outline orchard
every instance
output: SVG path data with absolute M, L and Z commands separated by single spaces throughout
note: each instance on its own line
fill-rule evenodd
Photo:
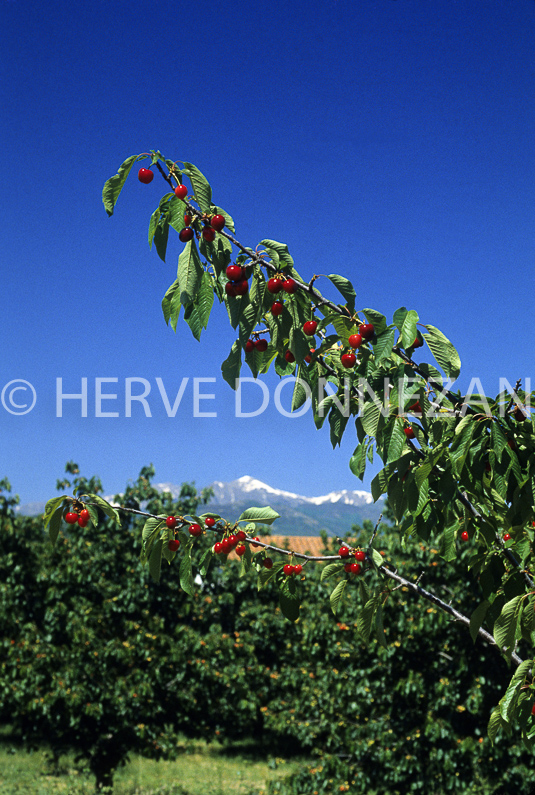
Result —
M 487 653 L 504 659 L 511 673 L 489 716 L 488 735 L 493 743 L 500 732 L 520 732 L 525 746 L 531 750 L 535 736 L 535 685 L 532 680 L 535 590 L 535 435 L 530 407 L 531 397 L 518 383 L 496 396 L 461 394 L 448 385 L 460 375 L 460 357 L 448 337 L 414 310 L 400 307 L 389 320 L 379 310 L 357 306 L 354 286 L 342 275 L 299 274 L 286 244 L 267 238 L 252 246 L 237 238 L 233 216 L 213 202 L 211 184 L 192 163 L 167 160 L 158 150 L 128 157 L 103 187 L 104 210 L 111 216 L 126 180 L 138 161 L 150 159 L 149 167 L 139 169 L 139 189 L 153 193 L 159 180 L 165 190 L 149 220 L 149 242 L 164 262 L 171 229 L 183 244 L 176 276 L 162 299 L 163 320 L 176 331 L 180 313 L 198 341 L 209 322 L 221 322 L 212 311 L 219 304 L 237 337 L 221 366 L 223 378 L 236 390 L 244 362 L 256 379 L 273 367 L 278 377 L 295 376 L 292 411 L 310 401 L 315 429 L 328 425 L 333 448 L 354 425 L 357 444 L 348 466 L 362 480 L 368 463 L 379 458 L 382 467 L 371 483 L 374 500 L 386 495 L 394 520 L 393 532 L 408 554 L 436 547 L 445 563 L 470 571 L 480 587 L 477 603 L 469 615 L 458 608 L 462 593 L 446 601 L 426 584 L 426 570 L 414 579 L 401 576 L 393 559 L 387 562 L 381 554 L 381 532 L 372 529 L 365 541 L 351 540 L 323 555 L 315 556 L 272 547 L 260 536 L 279 516 L 270 508 L 251 507 L 235 520 L 209 513 L 168 515 L 146 512 L 140 551 L 155 584 L 160 581 L 162 564 L 166 564 L 165 578 L 177 578 L 183 591 L 193 598 L 195 573 L 208 580 L 217 563 L 235 549 L 244 575 L 257 578 L 258 587 L 276 589 L 282 613 L 293 622 L 299 620 L 302 600 L 310 600 L 311 567 L 322 562 L 321 582 L 329 585 L 328 608 L 338 614 L 350 593 L 358 636 L 385 646 L 389 615 L 402 590 L 416 597 L 404 609 L 411 612 L 420 599 L 446 614 L 476 644 L 482 641 L 492 647 Z M 53 543 L 61 530 L 76 523 L 91 537 L 104 517 L 114 522 L 121 534 L 121 516 L 144 513 L 129 506 L 113 507 L 97 494 L 80 488 L 75 494 L 55 497 L 47 503 L 44 521 Z M 334 286 L 341 296 L 337 303 L 319 292 L 322 281 Z

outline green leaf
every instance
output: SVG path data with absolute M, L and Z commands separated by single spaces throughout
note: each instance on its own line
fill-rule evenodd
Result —
M 341 563 L 335 562 L 337 563 L 330 563 L 324 566 L 322 570 L 320 580 L 321 582 L 337 573 L 341 573 L 344 569 L 344 565 Z
M 49 520 L 48 526 L 49 538 L 52 544 L 55 544 L 58 535 L 60 530 L 63 518 L 63 511 L 60 506 L 52 515 Z
M 268 506 L 263 507 L 251 507 L 245 510 L 238 519 L 238 521 L 245 521 L 270 525 L 277 519 L 281 517 L 278 513 Z
M 396 333 L 395 328 L 389 326 L 387 329 L 378 335 L 377 340 L 373 350 L 374 350 L 375 362 L 377 364 L 389 357 L 392 353 L 392 349 L 394 345 Z
M 347 586 L 347 579 L 342 579 L 336 586 L 332 592 L 330 596 L 330 603 L 332 611 L 336 616 L 336 614 L 339 608 L 342 597 Z
M 289 253 L 287 245 L 279 242 L 268 239 L 260 241 L 260 245 L 265 247 L 269 254 L 275 253 L 277 259 L 285 265 L 292 267 L 294 263 L 293 259 Z
M 118 525 L 122 524 L 121 523 L 120 517 L 116 509 L 108 502 L 98 495 L 94 494 L 87 494 L 86 496 L 98 507 L 111 519 Z
M 185 162 L 183 171 L 190 179 L 193 189 L 196 201 L 202 212 L 210 213 L 212 192 L 209 184 L 207 180 L 197 167 L 190 163 Z
M 499 707 L 501 716 L 509 723 L 510 723 L 515 713 L 519 694 L 532 665 L 533 660 L 525 660 L 517 668 L 507 688 L 506 692 L 500 701 Z
M 384 315 L 377 311 L 372 309 L 366 308 L 363 312 L 368 322 L 374 324 L 375 334 L 378 335 L 385 331 L 387 327 L 386 319 Z
M 165 262 L 166 253 L 169 233 L 169 225 L 166 217 L 164 216 L 159 221 L 154 233 L 153 240 L 157 253 L 161 260 Z
M 212 283 L 212 278 L 208 272 L 203 271 L 202 279 L 195 302 L 197 306 L 202 325 L 206 330 L 214 300 L 214 293 Z
M 376 611 L 380 601 L 380 596 L 373 596 L 365 605 L 360 612 L 357 619 L 357 629 L 366 644 L 368 642 L 373 624 Z
M 419 320 L 418 314 L 415 310 L 411 310 L 406 313 L 400 330 L 402 337 L 402 344 L 405 349 L 410 348 L 417 336 L 417 324 Z
M 291 593 L 291 591 L 281 590 L 279 594 L 279 602 L 282 613 L 288 619 L 294 622 L 298 620 L 300 603 L 299 599 L 296 593 Z M 292 586 L 296 584 L 292 582 Z
M 180 284 L 177 278 L 166 292 L 162 301 L 162 309 L 166 325 L 171 321 L 171 326 L 175 332 L 181 308 L 180 295 Z
M 63 504 L 64 500 L 66 499 L 66 495 L 62 495 L 48 500 L 45 506 L 44 517 L 43 515 L 45 529 L 49 523 L 53 515 L 58 507 Z
M 384 560 L 379 551 L 372 549 L 371 551 L 371 555 L 373 563 L 378 567 L 376 568 L 381 568 L 384 564 Z
M 193 596 L 194 591 L 191 556 L 191 549 L 189 548 L 184 551 L 181 561 L 179 570 L 180 584 L 183 591 L 185 591 L 188 595 Z
M 118 198 L 132 167 L 135 162 L 145 156 L 133 155 L 126 159 L 119 168 L 117 174 L 107 180 L 103 188 L 102 199 L 105 209 L 109 217 L 113 214 L 114 208 Z
M 375 437 L 377 433 L 377 429 L 381 418 L 382 406 L 379 402 L 374 400 L 366 403 L 361 413 L 361 420 L 363 429 L 368 436 Z
M 341 293 L 345 300 L 348 308 L 350 312 L 354 312 L 355 307 L 356 295 L 355 289 L 349 280 L 337 274 L 329 274 L 327 277 Z
M 179 257 L 178 263 L 177 276 L 180 286 L 180 301 L 182 305 L 186 306 L 194 301 L 202 280 L 204 271 L 195 242 L 193 239 L 187 243 L 184 248 Z
M 506 723 L 501 716 L 499 708 L 496 708 L 492 713 L 488 724 L 487 731 L 490 740 L 494 744 L 498 730 L 506 727 Z
M 159 538 L 155 542 L 152 548 L 149 559 L 149 569 L 151 576 L 155 583 L 159 583 L 161 571 L 161 564 L 163 543 L 163 539 Z
M 238 341 L 234 342 L 228 357 L 223 363 L 221 369 L 224 380 L 235 390 L 238 387 L 236 383 L 239 378 L 241 366 L 241 347 Z
M 356 448 L 350 460 L 349 465 L 353 474 L 362 480 L 366 469 L 366 458 L 367 446 L 363 441 Z
M 461 364 L 459 356 L 456 350 L 452 344 L 442 332 L 432 325 L 426 324 L 427 333 L 422 333 L 425 339 L 438 364 L 442 368 L 446 375 L 454 380 L 460 375 Z
M 513 649 L 520 611 L 522 607 L 523 595 L 519 594 L 504 605 L 500 614 L 494 624 L 493 632 L 494 638 L 500 650 L 504 652 L 506 657 L 510 657 Z

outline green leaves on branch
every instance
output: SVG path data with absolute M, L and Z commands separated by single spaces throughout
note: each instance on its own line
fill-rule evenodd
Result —
M 135 162 L 146 157 L 146 155 L 132 155 L 123 162 L 119 168 L 117 174 L 107 180 L 103 188 L 102 199 L 104 206 L 108 216 L 112 216 L 115 205 L 131 169 Z

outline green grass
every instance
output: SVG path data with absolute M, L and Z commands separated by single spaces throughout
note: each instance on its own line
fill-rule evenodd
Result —
M 114 795 L 246 795 L 264 792 L 266 781 L 285 776 L 298 769 L 306 760 L 273 757 L 251 744 L 242 743 L 231 746 L 186 741 L 179 746 L 180 753 L 175 761 L 155 761 L 135 757 L 124 767 L 117 771 L 114 780 Z M 94 779 L 89 773 L 76 767 L 71 754 L 60 759 L 58 775 L 51 775 L 46 748 L 29 753 L 2 742 L 0 746 L 0 795 L 28 794 L 41 795 L 52 793 L 59 795 L 92 795 L 94 791 Z

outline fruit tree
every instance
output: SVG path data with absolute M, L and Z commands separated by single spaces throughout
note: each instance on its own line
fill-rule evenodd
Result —
M 255 378 L 273 368 L 279 377 L 295 375 L 292 411 L 311 401 L 314 425 L 320 429 L 327 418 L 332 446 L 338 445 L 351 419 L 358 442 L 349 463 L 352 472 L 362 480 L 368 462 L 378 455 L 383 465 L 370 486 L 375 500 L 386 494 L 396 520 L 395 529 L 407 547 L 423 544 L 438 548 L 445 561 L 456 561 L 460 550 L 469 549 L 469 566 L 478 578 L 481 591 L 478 607 L 469 616 L 424 587 L 425 579 L 406 580 L 379 554 L 375 531 L 364 546 L 343 545 L 336 554 L 313 556 L 275 549 L 256 535 L 259 525 L 271 525 L 278 515 L 269 508 L 249 508 L 234 522 L 216 515 L 148 516 L 143 530 L 142 556 L 156 582 L 160 577 L 162 561 L 166 560 L 186 593 L 193 593 L 193 568 L 208 577 L 211 562 L 235 549 L 245 572 L 256 572 L 260 586 L 276 583 L 282 612 L 293 621 L 299 617 L 300 599 L 307 587 L 307 572 L 314 561 L 324 561 L 322 580 L 331 579 L 330 606 L 336 613 L 347 589 L 357 589 L 360 602 L 357 621 L 361 636 L 384 642 L 383 625 L 399 585 L 448 614 L 475 640 L 484 639 L 512 666 L 511 682 L 490 716 L 488 733 L 493 740 L 500 729 L 520 728 L 524 742 L 530 747 L 535 737 L 535 684 L 532 680 L 535 590 L 533 545 L 535 530 L 535 432 L 530 410 L 531 395 L 523 391 L 520 383 L 494 397 L 453 392 L 448 381 L 460 373 L 460 357 L 448 338 L 413 309 L 399 308 L 390 321 L 377 309 L 356 307 L 356 290 L 348 279 L 335 273 L 324 276 L 341 294 L 337 303 L 319 292 L 320 276 L 299 273 L 285 244 L 266 238 L 252 248 L 236 237 L 234 219 L 213 201 L 211 184 L 192 163 L 167 160 L 158 150 L 128 157 L 104 186 L 103 203 L 110 217 L 126 180 L 136 162 L 150 158 L 150 167 L 139 170 L 140 183 L 156 188 L 147 171 L 161 178 L 166 189 L 149 221 L 149 243 L 165 261 L 169 231 L 174 229 L 184 246 L 178 260 L 177 275 L 162 299 L 163 319 L 176 331 L 180 311 L 198 341 L 211 318 L 214 303 L 222 305 L 237 336 L 222 366 L 223 378 L 236 389 L 244 361 Z M 46 504 L 45 523 L 54 542 L 64 522 L 87 523 L 86 533 L 99 521 L 99 510 L 120 524 L 120 511 L 94 494 L 55 497 Z M 213 540 L 213 544 L 200 545 L 201 536 Z

